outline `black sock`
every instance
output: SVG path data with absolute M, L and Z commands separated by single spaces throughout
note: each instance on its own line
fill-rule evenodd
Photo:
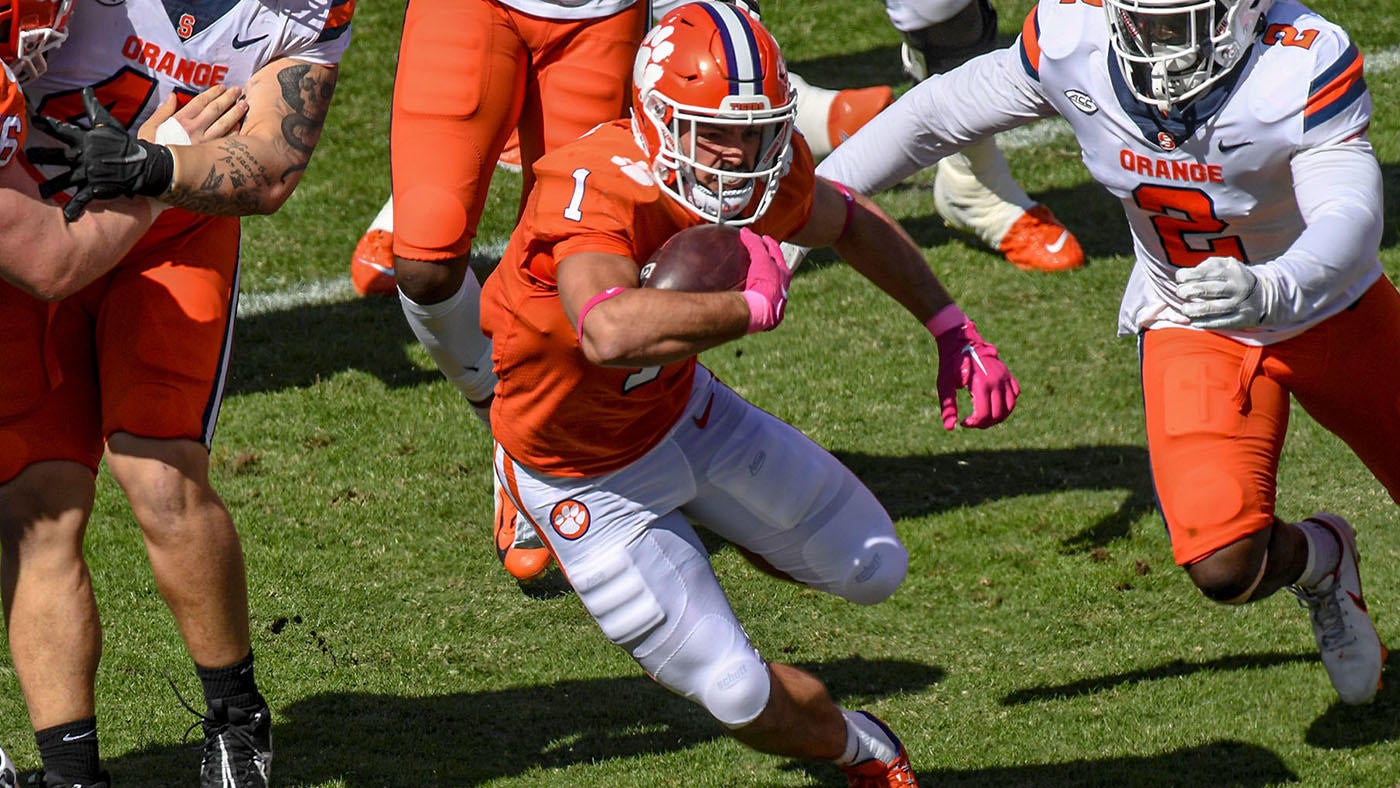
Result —
M 96 782 L 101 778 L 95 715 L 35 732 L 35 739 L 45 771 L 79 782 Z
M 218 668 L 208 668 L 196 665 L 196 672 L 201 682 L 207 706 L 217 700 L 224 701 L 225 705 L 243 708 L 252 708 L 265 705 L 256 685 L 253 668 L 253 655 L 251 651 L 245 658 L 230 666 Z

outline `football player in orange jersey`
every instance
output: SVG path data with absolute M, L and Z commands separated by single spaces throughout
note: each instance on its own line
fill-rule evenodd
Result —
M 799 89 L 798 129 L 805 134 L 816 155 L 824 155 L 894 100 L 892 90 L 887 86 L 833 90 L 810 85 L 793 74 L 792 80 Z M 595 74 L 592 70 L 575 71 L 560 69 L 561 77 L 552 78 L 565 90 L 573 90 L 565 81 L 580 73 L 585 85 L 581 95 L 572 92 L 575 102 L 540 102 L 541 110 L 550 112 L 554 130 L 544 136 L 542 148 L 525 157 L 521 149 L 519 127 L 541 122 L 539 118 L 524 110 L 520 120 L 502 130 L 508 134 L 495 161 L 500 168 L 519 173 L 542 152 L 573 139 L 599 123 L 615 119 L 625 111 L 625 104 L 597 105 L 590 98 L 597 91 L 586 86 Z M 392 196 L 380 209 L 356 245 L 350 260 L 351 285 L 361 296 L 397 293 L 393 247 L 394 207 Z M 619 2 L 558 4 L 549 0 L 526 0 L 519 9 L 542 19 L 568 23 L 584 15 L 579 9 L 597 6 L 589 15 L 602 15 L 619 10 Z M 530 70 L 546 70 L 558 56 L 538 53 L 529 66 Z M 652 12 L 658 17 L 677 2 L 651 2 Z M 758 0 L 733 0 L 757 14 Z M 625 70 L 614 76 L 624 95 L 627 78 Z M 637 41 L 644 30 L 644 24 L 636 29 Z M 610 106 L 617 114 L 601 115 Z M 489 180 L 489 168 L 483 177 Z M 592 35 L 583 31 L 576 35 Z
M 491 412 L 498 481 L 552 552 L 602 634 L 629 653 L 658 683 L 700 705 L 737 740 L 763 752 L 836 762 L 856 786 L 915 786 L 908 754 L 891 731 L 871 715 L 837 707 L 817 678 L 797 668 L 761 658 L 728 604 L 691 522 L 699 523 L 798 583 L 865 605 L 891 596 L 905 577 L 909 557 L 887 513 L 856 476 L 799 431 L 739 397 L 695 361 L 701 350 L 776 326 L 784 315 L 790 271 L 775 239 L 833 248 L 910 312 L 936 339 L 942 426 L 957 426 L 959 387 L 972 392 L 973 411 L 961 424 L 988 428 L 1009 416 L 1019 389 L 1013 377 L 938 281 L 910 237 L 870 201 L 815 175 L 813 156 L 793 127 L 795 102 L 777 44 L 756 19 L 728 4 L 705 2 L 681 5 L 664 16 L 641 43 L 633 69 L 632 118 L 614 121 L 536 161 L 536 183 L 503 258 L 482 289 L 482 326 L 492 341 L 497 384 Z M 640 267 L 670 236 L 707 222 L 738 225 L 749 259 L 744 291 L 693 293 L 638 287 Z
M 31 154 L 34 163 L 64 167 L 41 190 L 72 189 L 65 213 L 78 222 L 92 201 L 141 195 L 170 206 L 112 271 L 50 309 L 47 320 L 15 338 L 0 398 L 0 519 L 4 600 L 13 661 L 35 732 L 47 786 L 107 785 L 99 758 L 95 679 L 103 644 L 97 605 L 83 550 L 101 460 L 121 488 L 141 529 L 156 585 L 175 621 L 201 686 L 204 751 L 200 783 L 205 788 L 266 788 L 271 766 L 271 710 L 255 682 L 244 553 L 231 516 L 209 480 L 209 453 L 228 369 L 239 276 L 240 216 L 277 211 L 298 185 L 318 140 L 350 31 L 355 0 L 167 4 L 159 0 L 85 4 L 69 23 L 67 45 L 48 60 L 47 71 L 24 86 L 28 100 L 58 143 Z M 187 97 L 221 83 L 242 88 L 241 119 L 220 139 L 198 139 L 181 119 L 161 123 L 150 141 L 126 133 L 169 113 Z M 25 385 L 7 387 L 11 374 Z
M 407 9 L 395 86 L 391 147 L 393 192 L 351 254 L 351 281 L 361 295 L 398 293 L 407 322 L 445 376 L 458 388 L 485 423 L 495 381 L 489 365 L 490 346 L 479 332 L 479 282 L 468 265 L 494 163 L 515 143 L 517 161 L 524 161 L 521 206 L 533 183 L 532 162 L 541 155 L 626 112 L 632 52 L 645 29 L 648 4 L 632 0 L 460 2 L 420 0 Z M 813 121 L 824 152 L 893 100 L 889 87 L 845 91 L 812 90 L 804 111 Z M 518 528 L 511 502 L 497 490 L 494 499 L 494 540 L 498 556 L 509 573 L 523 583 L 538 577 L 549 568 L 549 555 L 525 527 Z M 443 90 L 447 85 L 471 85 L 461 97 Z M 741 6 L 755 11 L 757 0 L 743 0 Z

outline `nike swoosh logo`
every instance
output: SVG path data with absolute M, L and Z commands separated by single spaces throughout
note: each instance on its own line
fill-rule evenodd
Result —
M 1369 612 L 1365 602 L 1364 597 L 1350 592 L 1348 590 L 1347 594 L 1361 611 L 1365 612 Z
M 95 728 L 79 734 L 66 734 L 61 738 L 65 742 L 72 742 L 81 740 L 93 736 L 96 732 Z
M 1058 237 L 1055 242 L 1045 245 L 1045 249 L 1049 252 L 1053 254 L 1057 253 L 1062 250 L 1068 239 L 1069 235 L 1068 231 L 1064 230 Z
M 266 34 L 258 37 L 245 40 L 237 38 L 239 37 L 235 34 L 231 42 L 233 49 L 242 49 L 264 40 L 270 36 Z
M 692 421 L 698 429 L 704 429 L 707 425 L 710 418 L 714 395 L 712 393 L 708 399 L 706 407 L 703 412 L 699 417 L 693 417 Z
M 1223 141 L 1218 141 L 1217 146 L 1218 152 L 1225 153 L 1253 144 L 1253 140 L 1244 140 L 1246 141 L 1228 144 Z
M 387 267 L 363 258 L 354 258 L 355 263 L 369 267 L 381 274 L 392 277 L 395 276 L 395 269 L 391 267 Z M 471 370 L 476 368 L 467 368 Z

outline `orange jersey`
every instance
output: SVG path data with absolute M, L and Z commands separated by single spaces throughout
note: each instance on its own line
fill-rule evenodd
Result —
M 590 476 L 618 469 L 641 457 L 666 435 L 682 414 L 691 391 L 695 358 L 642 370 L 592 365 L 579 348 L 575 328 L 564 312 L 557 290 L 557 261 L 580 252 L 602 252 L 630 257 L 640 267 L 666 239 L 683 229 L 705 223 L 663 194 L 652 178 L 647 157 L 634 140 L 629 121 L 619 119 L 540 159 L 535 166 L 537 181 L 502 260 L 482 290 L 482 329 L 493 342 L 493 362 L 499 378 L 491 418 L 495 438 L 516 461 L 539 472 L 559 476 Z M 813 158 L 805 143 L 794 136 L 792 162 L 769 209 L 751 229 L 784 241 L 805 226 L 811 213 L 815 178 Z

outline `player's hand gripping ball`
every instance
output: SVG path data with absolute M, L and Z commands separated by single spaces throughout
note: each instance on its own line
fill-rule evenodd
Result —
M 689 292 L 744 291 L 752 255 L 739 238 L 740 228 L 731 225 L 707 224 L 686 229 L 672 236 L 654 254 L 652 260 L 641 269 L 640 282 L 643 287 Z

